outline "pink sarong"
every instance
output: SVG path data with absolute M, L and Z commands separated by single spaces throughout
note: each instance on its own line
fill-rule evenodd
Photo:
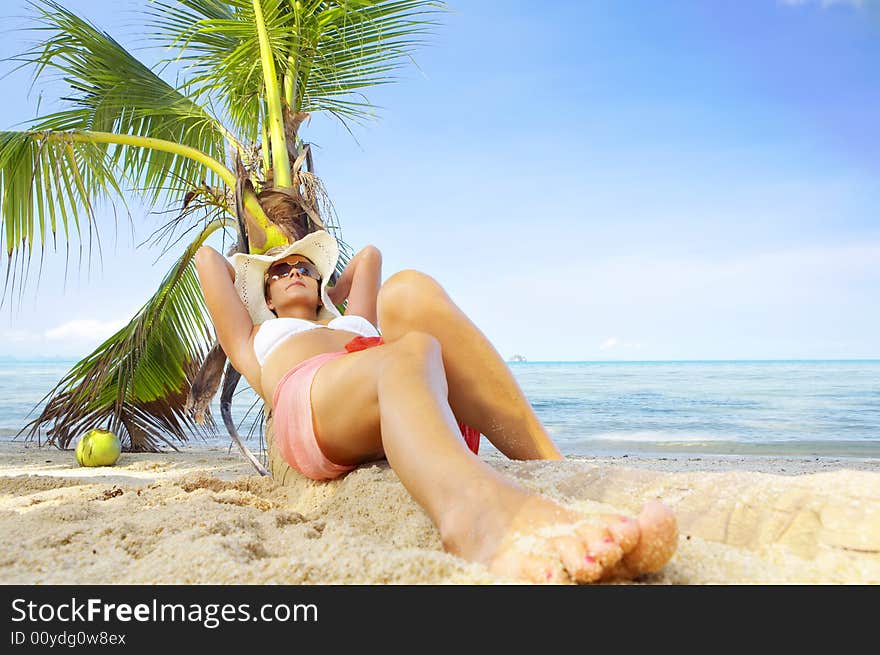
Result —
M 273 399 L 273 421 L 275 445 L 282 457 L 292 467 L 313 480 L 326 480 L 336 478 L 357 467 L 355 465 L 340 465 L 329 460 L 320 449 L 314 430 L 310 397 L 311 385 L 317 370 L 325 363 L 349 353 L 384 344 L 382 337 L 359 337 L 353 339 L 345 345 L 345 350 L 320 354 L 305 360 L 290 370 L 277 385 Z M 471 451 L 478 454 L 480 433 L 459 421 L 459 428 L 466 443 Z

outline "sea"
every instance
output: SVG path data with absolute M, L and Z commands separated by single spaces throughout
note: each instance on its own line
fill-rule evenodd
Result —
M 735 361 L 508 362 L 509 368 L 530 404 L 564 455 L 578 457 L 614 455 L 674 456 L 697 455 L 746 455 L 880 458 L 880 360 L 813 360 Z M 0 440 L 25 440 L 20 429 L 40 411 L 44 397 L 72 366 L 76 360 L 0 360 Z M 249 448 L 261 440 L 260 402 L 244 381 L 233 402 L 232 416 Z M 229 444 L 216 397 L 212 411 L 219 428 L 197 438 L 196 443 Z M 494 450 L 484 437 L 482 444 Z

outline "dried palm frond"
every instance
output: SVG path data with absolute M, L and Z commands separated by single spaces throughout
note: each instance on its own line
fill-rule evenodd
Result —
M 199 424 L 205 424 L 206 416 L 210 415 L 209 408 L 212 400 L 219 388 L 223 375 L 224 367 L 227 361 L 227 356 L 219 342 L 215 342 L 195 376 L 193 380 L 183 409 Z
M 162 442 L 173 446 L 172 441 L 187 441 L 191 433 L 205 434 L 203 429 L 184 410 L 192 381 L 203 361 L 213 340 L 209 319 L 192 261 L 195 252 L 209 234 L 222 225 L 219 221 L 204 230 L 183 254 L 157 291 L 129 323 L 74 366 L 43 400 L 47 402 L 41 413 L 20 431 L 39 441 L 41 431 L 46 430 L 48 443 L 66 449 L 83 430 L 100 427 L 116 432 L 131 451 L 156 451 Z M 213 429 L 213 421 L 207 420 L 206 427 Z

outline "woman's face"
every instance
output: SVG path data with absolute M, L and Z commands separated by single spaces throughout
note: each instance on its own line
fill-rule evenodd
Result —
M 311 305 L 318 306 L 320 283 L 317 267 L 308 259 L 300 255 L 294 254 L 273 263 L 267 271 L 266 288 L 266 297 L 267 305 L 274 311 L 279 307 L 291 304 L 300 304 L 307 302 Z

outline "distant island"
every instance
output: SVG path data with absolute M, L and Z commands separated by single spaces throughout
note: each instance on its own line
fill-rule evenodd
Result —
M 523 356 L 518 354 L 514 354 L 509 360 L 509 361 L 514 362 L 524 362 L 529 361 Z

